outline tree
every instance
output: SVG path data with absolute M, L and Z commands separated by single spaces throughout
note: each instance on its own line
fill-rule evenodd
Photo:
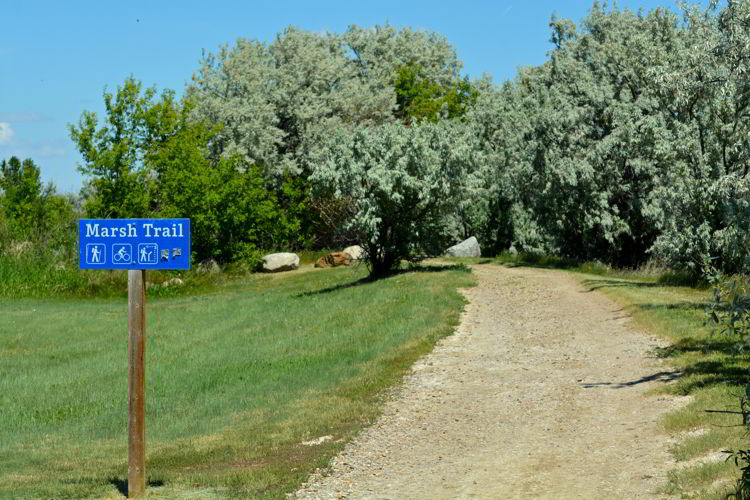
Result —
M 73 200 L 57 194 L 54 184 L 50 183 L 44 186 L 41 181 L 40 168 L 30 159 L 25 159 L 22 163 L 16 156 L 0 163 L 0 188 L 3 194 L 0 198 L 0 217 L 4 219 L 7 227 L 7 237 L 27 241 L 33 240 L 37 249 L 41 251 L 49 247 L 56 249 L 71 248 L 74 233 L 72 229 L 73 221 Z
M 317 34 L 290 27 L 279 33 L 274 41 L 268 45 L 252 40 L 239 39 L 233 47 L 222 46 L 216 54 L 209 53 L 202 59 L 200 68 L 187 90 L 187 95 L 196 102 L 195 119 L 223 126 L 213 145 L 216 154 L 229 156 L 239 153 L 247 164 L 265 165 L 269 176 L 284 172 L 306 176 L 312 171 L 311 158 L 317 157 L 319 148 L 332 129 L 360 125 L 376 125 L 397 119 L 394 80 L 399 68 L 410 67 L 419 68 L 420 79 L 440 87 L 448 108 L 461 107 L 460 97 L 469 90 L 459 79 L 460 63 L 452 46 L 439 34 L 407 29 L 397 30 L 389 26 L 366 29 L 351 25 L 345 34 Z M 454 88 L 452 99 L 447 97 Z
M 365 28 L 352 25 L 341 37 L 353 55 L 352 62 L 356 68 L 358 75 L 366 81 L 390 83 L 400 67 L 412 66 L 420 68 L 424 79 L 446 88 L 459 79 L 462 63 L 458 58 L 455 49 L 445 37 L 437 33 L 407 28 L 398 30 L 389 25 Z
M 12 157 L 7 161 L 3 160 L 0 166 L 0 187 L 4 193 L 3 204 L 11 226 L 11 232 L 18 235 L 25 233 L 30 235 L 31 231 L 39 225 L 44 216 L 44 200 L 45 196 L 40 177 L 40 170 L 31 159 L 27 159 L 22 162 L 16 157 Z
M 212 258 L 225 262 L 257 259 L 260 250 L 299 244 L 300 231 L 298 218 L 281 210 L 275 193 L 266 189 L 262 166 L 246 167 L 239 154 L 229 158 L 214 158 L 207 152 L 216 133 L 215 129 L 204 124 L 189 122 L 189 104 L 181 113 L 181 117 L 173 132 L 162 141 L 152 144 L 146 155 L 146 162 L 156 175 L 154 185 L 154 214 L 161 217 L 186 217 L 191 219 L 193 250 L 199 260 Z
M 213 160 L 233 158 L 240 170 L 260 167 L 269 190 L 285 212 L 301 222 L 300 230 L 306 236 L 319 228 L 320 215 L 312 207 L 329 206 L 327 194 L 319 190 L 313 204 L 309 176 L 316 169 L 315 160 L 324 154 L 332 131 L 345 132 L 357 127 L 374 126 L 398 120 L 394 79 L 398 68 L 408 65 L 420 68 L 420 77 L 443 88 L 434 103 L 421 100 L 413 108 L 435 106 L 453 116 L 463 113 L 467 96 L 471 93 L 467 83 L 458 80 L 460 65 L 454 49 L 441 35 L 408 29 L 398 30 L 388 26 L 365 29 L 352 26 L 343 34 L 318 34 L 291 27 L 284 30 L 269 44 L 240 38 L 234 46 L 223 46 L 215 53 L 206 53 L 185 94 L 195 105 L 191 116 L 194 121 L 220 126 L 216 135 L 208 144 Z M 316 237 L 320 241 L 329 241 L 327 228 Z M 414 111 L 418 119 L 426 113 Z
M 600 259 L 616 265 L 637 265 L 654 256 L 678 268 L 701 263 L 706 253 L 719 254 L 729 267 L 736 267 L 737 231 L 730 229 L 726 199 L 742 199 L 750 149 L 746 125 L 742 49 L 739 25 L 731 36 L 719 20 L 737 19 L 733 16 L 717 17 L 694 7 L 685 11 L 682 22 L 668 9 L 656 9 L 645 14 L 614 8 L 608 11 L 596 2 L 578 29 L 571 21 L 553 19 L 550 25 L 555 46 L 542 66 L 522 69 L 515 80 L 499 88 L 483 89 L 467 117 L 478 127 L 489 162 L 483 174 L 489 194 L 486 235 L 495 249 L 512 246 L 522 251 L 555 253 L 579 259 Z
M 109 217 L 113 218 L 146 217 L 149 212 L 151 181 L 143 161 L 144 152 L 150 139 L 151 128 L 156 125 L 147 113 L 154 107 L 155 88 L 146 89 L 142 94 L 142 84 L 129 76 L 114 95 L 105 91 L 104 98 L 107 119 L 100 128 L 96 113 L 84 111 L 77 125 L 69 125 L 70 136 L 84 159 L 84 164 L 78 166 L 79 171 L 90 178 L 87 186 L 86 213 L 92 217 Z M 163 108 L 169 108 L 174 96 L 173 92 L 167 91 L 162 96 Z
M 366 250 L 372 276 L 379 277 L 385 275 L 400 264 L 401 259 L 437 254 L 442 251 L 449 240 L 446 220 L 453 212 L 458 199 L 468 197 L 472 176 L 478 165 L 476 136 L 470 128 L 458 122 L 443 121 L 438 123 L 425 123 L 418 126 L 407 126 L 397 123 L 371 127 L 359 127 L 350 133 L 340 130 L 335 133 L 312 178 L 319 188 L 332 190 L 335 198 L 351 200 L 356 212 L 347 225 L 359 234 L 361 243 Z
M 276 165 L 279 161 L 279 149 L 286 133 L 281 129 L 274 101 L 275 83 L 278 79 L 278 71 L 265 44 L 254 40 L 238 39 L 234 47 L 222 46 L 216 54 L 208 52 L 201 60 L 199 69 L 186 89 L 186 96 L 196 104 L 192 114 L 195 121 L 221 126 L 220 130 L 211 142 L 211 152 L 214 157 L 239 155 L 249 164 Z

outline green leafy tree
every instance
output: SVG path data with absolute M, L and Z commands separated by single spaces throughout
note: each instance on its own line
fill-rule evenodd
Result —
M 475 104 L 479 91 L 466 79 L 459 80 L 445 87 L 424 78 L 420 67 L 412 64 L 397 69 L 394 85 L 397 97 L 397 108 L 394 115 L 408 124 L 414 121 L 428 121 L 435 122 L 442 118 L 452 119 L 463 116 L 471 106 Z
M 215 153 L 225 139 L 222 124 L 213 124 L 195 119 L 196 100 L 189 98 L 177 102 L 172 91 L 164 91 L 157 100 L 155 88 L 142 90 L 142 84 L 129 77 L 115 95 L 104 93 L 107 117 L 104 125 L 98 127 L 97 116 L 86 111 L 77 126 L 71 126 L 71 135 L 87 163 L 80 169 L 90 177 L 86 192 L 86 212 L 93 217 L 184 217 L 192 219 L 193 248 L 198 259 L 213 258 L 223 261 L 256 259 L 259 250 L 288 246 L 297 247 L 304 241 L 299 210 L 281 210 L 277 193 L 289 193 L 287 202 L 300 206 L 303 202 L 283 177 L 274 185 L 262 165 L 248 164 L 244 155 L 238 150 L 233 155 Z
M 41 181 L 39 169 L 30 158 L 22 162 L 16 157 L 11 157 L 8 161 L 4 160 L 0 166 L 0 187 L 3 192 L 3 205 L 11 227 L 11 233 L 20 236 L 25 233 L 30 237 L 32 231 L 44 219 L 44 206 L 45 194 Z
M 0 197 L 0 247 L 12 240 L 31 241 L 39 255 L 50 249 L 72 255 L 75 235 L 73 215 L 75 199 L 58 194 L 53 184 L 42 185 L 39 168 L 30 158 L 22 161 L 15 157 L 0 163 L 0 189 L 3 193 Z
M 142 91 L 142 84 L 129 76 L 115 94 L 104 91 L 106 119 L 100 127 L 96 113 L 85 111 L 76 125 L 69 125 L 70 136 L 83 157 L 84 163 L 79 166 L 79 171 L 90 178 L 87 185 L 86 211 L 89 216 L 117 218 L 144 217 L 149 214 L 150 193 L 152 186 L 143 157 L 149 141 L 150 125 L 148 111 L 153 107 L 156 91 L 153 87 Z M 173 99 L 173 93 L 167 91 L 161 99 L 169 104 Z
M 280 210 L 274 191 L 267 191 L 262 168 L 258 166 L 245 167 L 240 156 L 214 159 L 207 152 L 216 130 L 201 124 L 194 124 L 184 121 L 168 138 L 148 151 L 147 162 L 158 175 L 155 182 L 155 214 L 161 217 L 186 217 L 191 219 L 194 251 L 198 259 L 213 258 L 226 262 L 239 260 L 254 261 L 261 249 L 277 248 L 294 242 L 299 232 L 298 218 L 289 217 Z M 187 120 L 188 111 L 183 114 L 183 120 Z
M 11 234 L 19 238 L 26 239 L 38 236 L 62 221 L 70 219 L 72 211 L 72 200 L 58 194 L 53 184 L 42 185 L 40 168 L 31 159 L 27 159 L 22 162 L 15 156 L 0 164 L 0 188 L 3 194 L 0 204 L 3 208 L 9 223 Z

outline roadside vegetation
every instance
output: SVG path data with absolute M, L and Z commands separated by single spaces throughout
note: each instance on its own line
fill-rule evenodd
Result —
M 372 274 L 384 275 L 401 260 L 433 255 L 468 236 L 476 236 L 490 257 L 509 250 L 631 267 L 650 262 L 698 274 L 707 258 L 724 272 L 747 272 L 750 153 L 749 89 L 746 54 L 750 49 L 750 0 L 681 8 L 679 14 L 663 7 L 642 13 L 595 3 L 580 24 L 554 16 L 549 23 L 551 48 L 543 65 L 522 68 L 513 80 L 496 84 L 485 78 L 469 81 L 454 47 L 439 33 L 381 26 L 321 34 L 288 27 L 269 43 L 243 38 L 205 54 L 182 93 L 148 87 L 132 76 L 104 94 L 104 117 L 85 110 L 68 131 L 81 156 L 86 183 L 79 196 L 61 197 L 39 183 L 38 167 L 13 157 L 2 165 L 0 249 L 4 255 L 16 244 L 45 242 L 53 253 L 74 254 L 68 241 L 48 241 L 58 222 L 77 217 L 184 217 L 192 219 L 194 260 L 256 265 L 263 252 L 331 248 L 359 244 L 366 248 Z

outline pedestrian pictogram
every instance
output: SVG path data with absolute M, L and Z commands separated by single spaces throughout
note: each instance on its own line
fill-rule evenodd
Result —
M 104 264 L 106 260 L 105 245 L 103 244 L 86 244 L 86 264 L 97 265 Z

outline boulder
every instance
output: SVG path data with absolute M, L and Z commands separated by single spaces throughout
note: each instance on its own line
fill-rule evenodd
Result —
M 479 244 L 476 238 L 472 236 L 460 243 L 449 248 L 445 252 L 446 256 L 461 257 L 481 257 L 481 252 Z
M 344 253 L 348 253 L 352 258 L 355 261 L 363 260 L 365 258 L 365 254 L 364 250 L 361 246 L 357 245 L 353 245 L 348 247 L 343 250 Z
M 332 252 L 322 257 L 316 261 L 315 266 L 317 268 L 324 268 L 342 266 L 342 265 L 347 266 L 351 265 L 353 262 L 353 258 L 349 253 L 345 252 Z
M 283 272 L 298 269 L 300 260 L 296 254 L 283 252 L 284 253 L 276 253 L 267 255 L 263 257 L 263 264 L 262 268 L 264 272 Z
M 175 277 L 162 283 L 162 286 L 166 286 L 164 287 L 175 285 L 179 286 L 184 284 L 183 280 L 177 277 Z
M 198 265 L 197 272 L 199 274 L 210 274 L 208 275 L 219 273 L 221 270 L 220 266 L 218 265 L 216 261 L 212 259 L 209 259 L 202 262 Z

